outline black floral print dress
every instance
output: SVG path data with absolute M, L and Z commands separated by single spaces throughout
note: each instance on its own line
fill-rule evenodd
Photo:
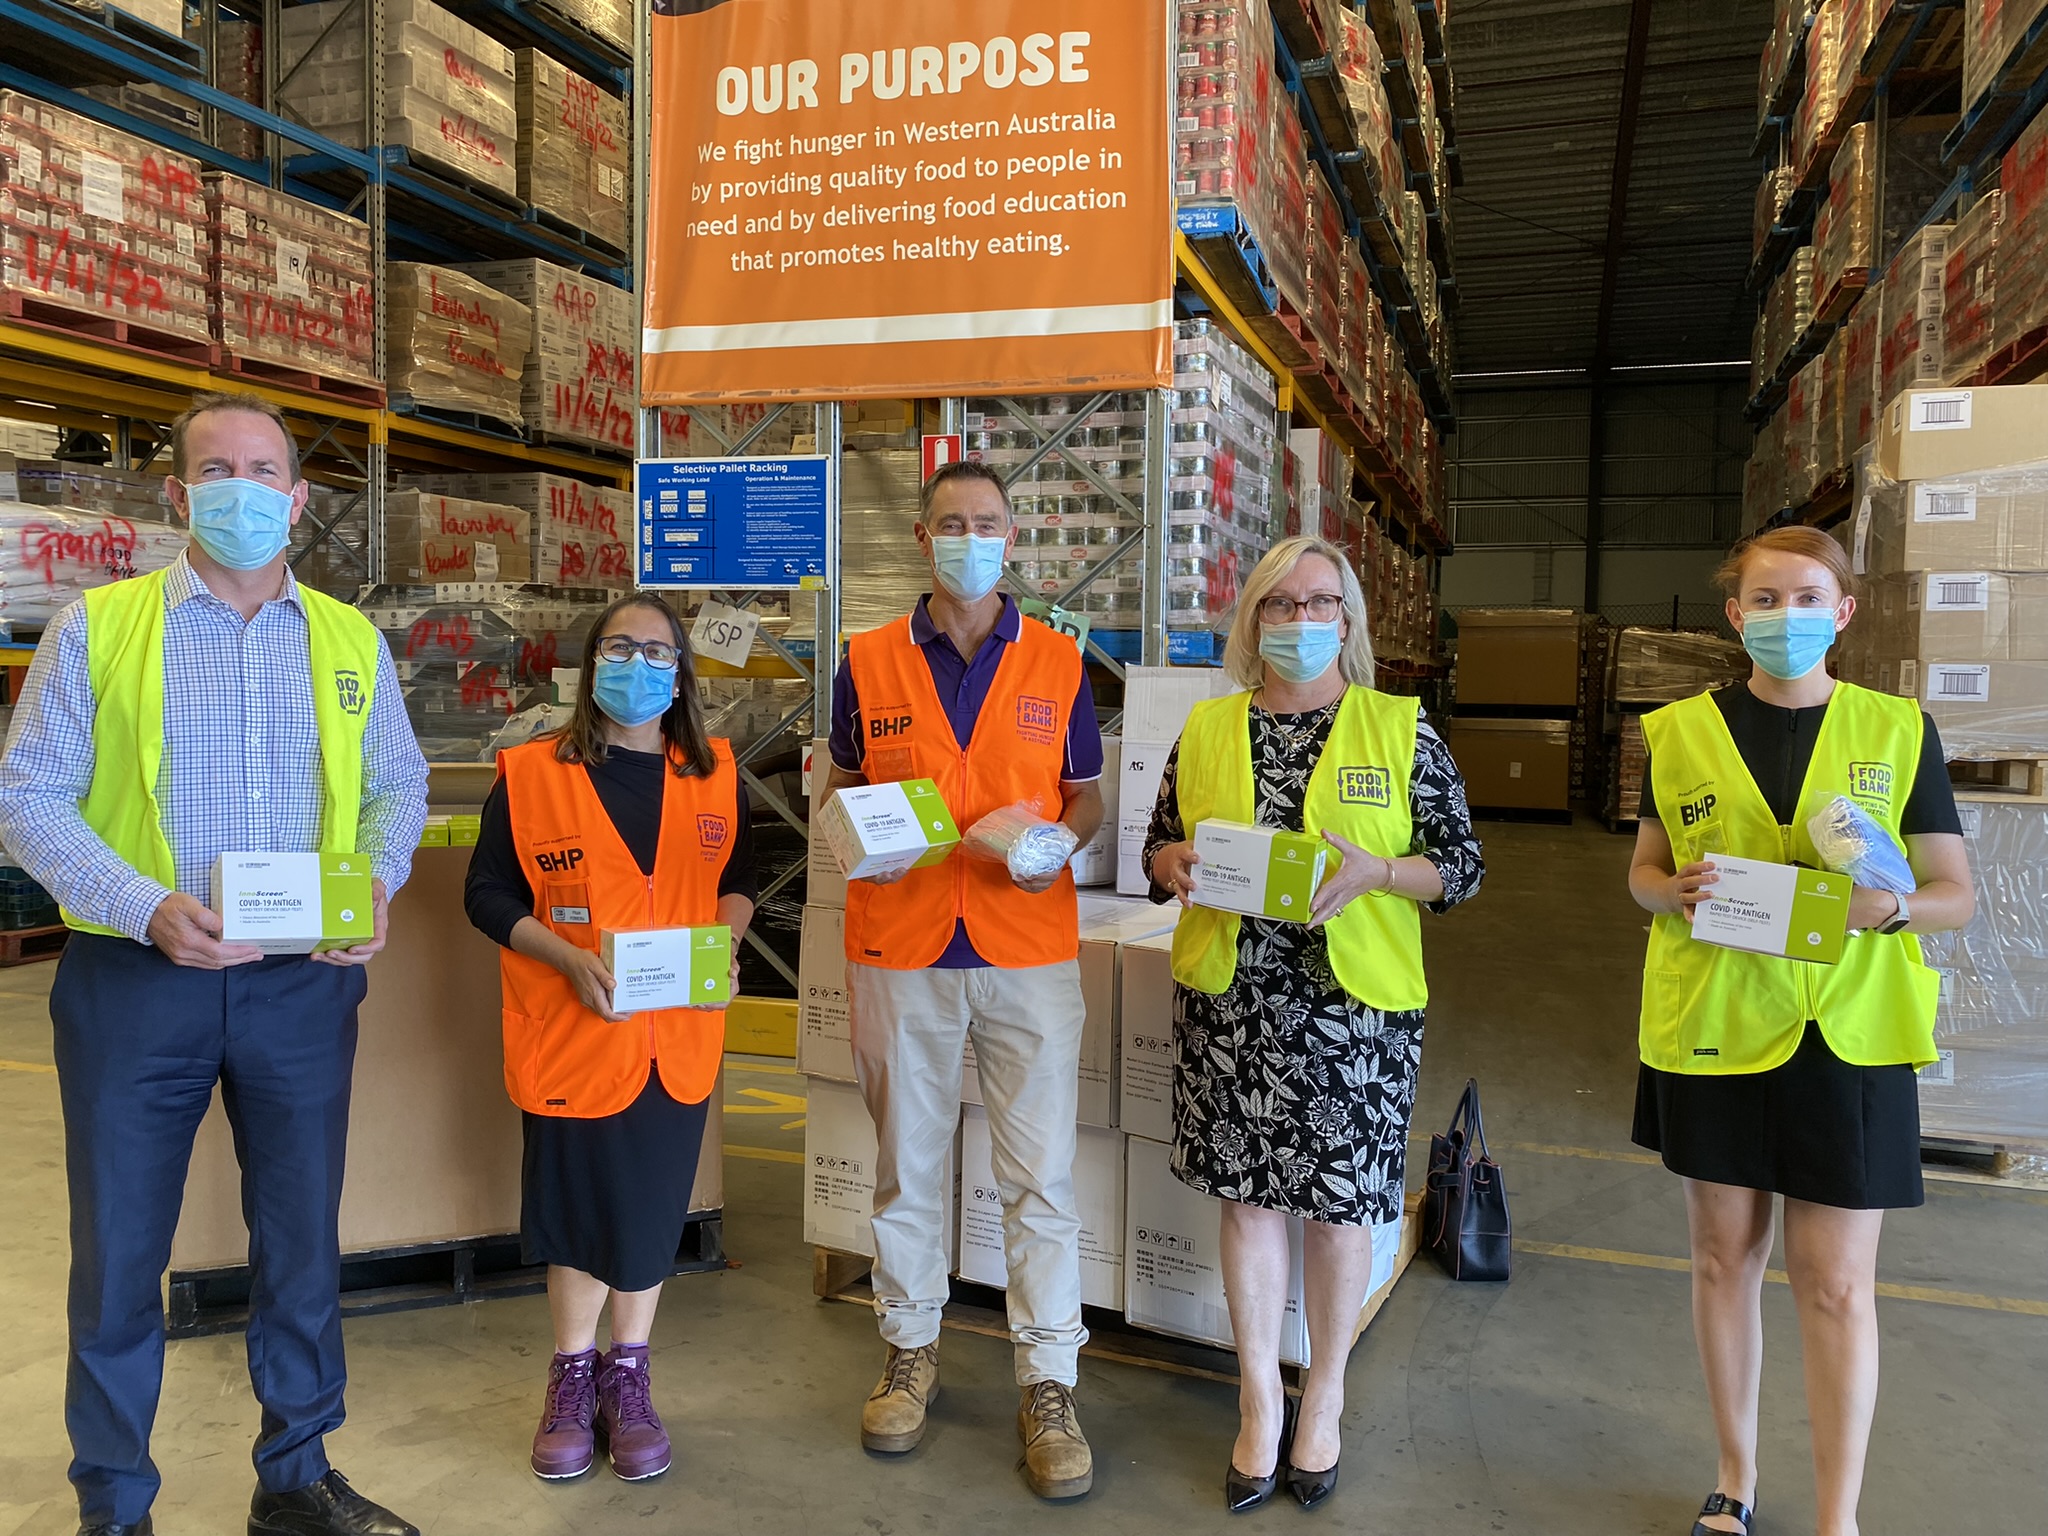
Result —
M 1421 1052 L 1424 1011 L 1376 1011 L 1346 994 L 1332 975 L 1324 930 L 1245 917 L 1241 924 L 1236 975 L 1227 992 L 1213 996 L 1175 984 L 1174 1174 L 1191 1189 L 1337 1226 L 1383 1224 L 1401 1214 L 1406 1152 Z M 1421 721 L 1411 782 L 1414 852 L 1428 857 L 1441 874 L 1446 896 L 1427 910 L 1443 913 L 1476 893 L 1485 872 L 1460 776 L 1442 739 Z M 1337 715 L 1337 703 L 1308 715 L 1272 715 L 1255 706 L 1249 711 L 1257 824 L 1301 832 L 1307 785 Z M 1167 762 L 1144 853 L 1147 868 L 1158 849 L 1187 838 L 1177 803 L 1178 746 Z M 1174 899 L 1154 884 L 1153 900 Z

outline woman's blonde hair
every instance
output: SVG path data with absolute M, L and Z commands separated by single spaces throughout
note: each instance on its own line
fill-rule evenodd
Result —
M 1856 596 L 1857 582 L 1847 551 L 1833 538 L 1817 529 L 1801 526 L 1787 526 L 1761 532 L 1739 541 L 1717 570 L 1716 581 L 1729 598 L 1740 599 L 1744 567 L 1753 554 L 1767 551 L 1791 554 L 1813 560 L 1829 569 L 1842 596 Z
M 1234 622 L 1224 651 L 1224 668 L 1233 681 L 1246 689 L 1256 689 L 1264 682 L 1265 664 L 1260 654 L 1260 605 L 1305 557 L 1313 555 L 1327 560 L 1338 572 L 1347 630 L 1337 666 L 1347 683 L 1368 688 L 1374 685 L 1375 670 L 1363 590 L 1343 548 L 1321 538 L 1304 535 L 1285 539 L 1270 549 L 1241 587 Z

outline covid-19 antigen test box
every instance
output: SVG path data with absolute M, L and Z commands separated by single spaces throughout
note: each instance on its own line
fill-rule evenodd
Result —
M 211 877 L 211 905 L 223 922 L 222 942 L 253 946 L 273 955 L 302 954 L 351 947 L 374 937 L 374 916 L 371 865 L 368 855 L 307 853 L 222 853 L 216 858 Z
M 627 1014 L 659 1009 L 723 1006 L 731 1001 L 732 930 L 726 925 L 602 931 L 600 955 L 614 979 L 613 1011 Z
M 1309 921 L 1309 905 L 1326 872 L 1330 847 L 1317 836 L 1221 820 L 1205 820 L 1196 825 L 1194 839 L 1196 856 L 1194 900 L 1196 904 L 1250 916 L 1301 923 Z
M 1845 940 L 1852 879 L 1846 874 L 1714 854 L 1709 856 L 1719 878 L 1695 910 L 1692 932 L 1695 940 L 1758 953 L 1830 964 L 1839 961 Z
M 934 782 L 927 778 L 843 788 L 830 795 L 821 810 L 818 828 L 847 880 L 893 875 L 942 861 L 960 842 L 960 833 Z

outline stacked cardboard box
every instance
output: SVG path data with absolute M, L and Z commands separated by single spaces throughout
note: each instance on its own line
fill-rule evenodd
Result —
M 1571 794 L 1574 801 L 1597 801 L 1602 795 L 1606 765 L 1606 739 L 1603 728 L 1606 715 L 1606 692 L 1615 627 L 1599 614 L 1582 615 L 1580 634 L 1580 659 L 1578 705 L 1571 736 Z
M 522 381 L 534 327 L 529 306 L 455 269 L 414 263 L 391 263 L 388 268 L 386 384 L 393 397 L 420 406 L 475 413 L 515 425 L 523 422 Z
M 1992 339 L 1993 351 L 2002 351 L 2048 325 L 2048 112 L 2036 118 L 2004 158 L 2000 184 L 2005 196 L 2005 223 L 2000 239 L 1998 280 Z
M 434 494 L 419 490 L 397 490 L 388 495 L 385 515 L 387 576 L 394 582 L 420 584 L 475 582 L 523 583 L 532 579 L 531 520 L 527 512 L 509 505 Z
M 1979 199 L 1953 228 L 1944 278 L 1943 321 L 1944 375 L 1950 381 L 1968 380 L 1988 361 L 1993 350 L 1998 248 L 2002 233 L 2005 193 L 1994 190 Z
M 0 91 L 0 292 L 98 321 L 119 321 L 203 345 L 211 339 L 207 298 L 206 210 L 198 162 L 28 96 Z
M 1343 350 L 1343 282 L 1345 266 L 1346 223 L 1335 193 L 1319 165 L 1310 167 L 1307 178 L 1308 230 L 1305 269 L 1307 307 L 1305 313 L 1310 333 L 1333 365 Z
M 1484 808 L 1567 812 L 1571 803 L 1572 728 L 1580 697 L 1581 614 L 1570 609 L 1462 609 L 1457 612 L 1456 716 L 1450 724 L 1449 745 L 1464 778 L 1471 804 Z
M 627 291 L 541 260 L 520 260 L 466 265 L 459 270 L 528 307 L 534 324 L 521 382 L 521 412 L 529 432 L 621 454 L 633 454 L 638 401 L 634 373 L 638 350 L 639 301 Z
M 631 125 L 627 104 L 537 50 L 523 49 L 516 54 L 518 196 L 621 252 L 630 249 Z
M 1849 131 L 1832 162 L 1828 193 L 1815 217 L 1814 242 L 1817 252 L 1816 277 L 1816 305 L 1823 310 L 1833 309 L 1864 285 L 1874 261 L 1877 170 L 1876 139 L 1873 124 L 1857 123 Z
M 619 50 L 630 54 L 634 47 L 634 9 L 629 0 L 555 0 L 555 8 L 582 27 Z
M 560 474 L 525 474 L 408 476 L 403 483 L 441 496 L 466 496 L 515 508 L 527 514 L 532 528 L 531 581 L 554 586 L 623 589 L 631 584 L 632 497 L 626 490 L 593 485 Z
M 1746 678 L 1752 669 L 1740 644 L 1716 635 L 1627 627 L 1616 635 L 1607 696 L 1617 705 L 1651 705 L 1678 700 Z
M 1981 99 L 1996 81 L 1999 73 L 2033 24 L 2048 8 L 2048 0 L 1966 0 L 1963 42 L 1963 85 L 1962 102 L 1966 111 Z
M 1945 375 L 1944 324 L 1946 273 L 1953 227 L 1945 224 L 1929 226 L 1916 233 L 1894 257 L 1883 282 L 1879 312 L 1880 384 L 1876 405 L 1879 410 L 1903 390 L 1939 383 Z M 1874 441 L 1875 431 L 1864 441 Z
M 1634 824 L 1639 819 L 1647 752 L 1640 714 L 1622 714 L 1618 728 L 1610 740 L 1606 778 L 1605 808 L 1607 820 L 1616 828 Z
M 217 335 L 230 354 L 322 376 L 368 384 L 376 383 L 374 281 L 369 225 L 225 173 L 207 173 L 206 198 L 213 251 L 209 292 Z
M 214 83 L 219 90 L 253 106 L 264 106 L 262 30 L 260 23 L 221 17 L 215 22 Z M 217 116 L 217 146 L 248 161 L 264 156 L 264 133 L 256 126 L 222 113 Z
M 406 148 L 412 157 L 456 178 L 513 196 L 517 189 L 516 139 L 519 127 L 512 51 L 429 0 L 376 0 L 383 12 L 386 117 L 375 135 L 378 143 Z M 283 8 L 280 51 L 288 78 L 280 89 L 281 102 L 306 124 L 353 148 L 367 145 L 363 26 L 338 20 L 355 0 L 321 0 Z
M 1805 88 L 1793 112 L 1793 165 L 1804 173 L 1835 126 L 1842 100 L 1840 89 L 1846 37 L 1843 21 L 1843 0 L 1822 0 L 1807 35 Z
M 1843 467 L 1853 462 L 1857 449 L 1875 440 L 1880 399 L 1880 366 L 1882 319 L 1887 281 L 1874 279 L 1843 328 L 1839 375 L 1839 417 Z

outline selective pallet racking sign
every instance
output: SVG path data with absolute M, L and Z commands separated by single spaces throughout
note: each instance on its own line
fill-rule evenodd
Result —
M 779 457 L 639 461 L 636 465 L 636 509 L 638 585 L 642 587 L 820 588 L 826 584 L 831 461 L 825 456 Z
M 1167 5 L 1155 0 L 893 0 L 886 5 L 824 0 L 653 0 L 643 402 L 656 406 L 724 398 L 821 399 L 1144 388 L 1170 384 L 1172 275 Z

